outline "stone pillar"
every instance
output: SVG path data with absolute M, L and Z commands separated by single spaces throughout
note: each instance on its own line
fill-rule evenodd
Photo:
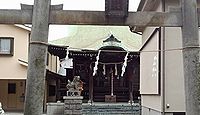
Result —
M 48 39 L 49 21 L 50 1 L 52 0 L 34 0 L 34 6 L 32 20 L 31 36 L 30 45 L 30 49 L 28 63 L 28 71 L 26 83 L 25 108 L 24 113 L 24 115 L 41 115 L 43 112 L 43 106 L 45 86 L 46 65 L 47 54 L 47 50 L 48 46 L 47 47 Z
M 82 113 L 82 101 L 83 97 L 81 96 L 65 96 L 63 97 L 64 101 L 64 115 L 81 115 Z
M 199 34 L 198 21 L 197 4 L 197 0 L 182 0 L 182 14 L 183 20 L 182 33 L 183 59 L 184 74 L 185 88 L 185 94 L 186 110 L 186 114 L 189 115 L 199 115 L 200 111 L 200 59 L 199 52 L 200 54 L 199 45 Z

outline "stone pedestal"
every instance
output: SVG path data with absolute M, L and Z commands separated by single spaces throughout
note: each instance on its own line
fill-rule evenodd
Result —
M 64 101 L 64 115 L 81 115 L 82 113 L 82 101 L 83 97 L 81 96 L 65 96 L 63 97 Z

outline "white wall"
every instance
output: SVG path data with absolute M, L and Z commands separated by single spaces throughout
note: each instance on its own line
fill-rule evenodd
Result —
M 0 25 L 0 37 L 13 37 L 14 39 L 14 55 L 12 56 L 6 56 L 0 55 L 0 79 L 26 79 L 27 73 L 27 67 L 23 65 L 19 64 L 18 58 L 19 59 L 23 60 L 27 62 L 28 58 L 28 47 L 29 31 L 26 30 L 15 26 L 13 25 Z
M 183 62 L 182 51 L 180 50 L 174 50 L 170 51 L 166 51 L 165 54 L 165 103 L 170 105 L 171 106 L 167 109 L 166 107 L 166 111 L 172 112 L 170 111 L 177 112 L 184 112 L 185 110 L 185 102 L 184 83 L 184 79 L 183 66 Z M 165 29 L 165 37 L 166 37 L 165 41 L 166 50 L 171 49 L 175 49 L 180 48 L 182 47 L 182 43 L 181 28 L 169 28 L 169 27 Z

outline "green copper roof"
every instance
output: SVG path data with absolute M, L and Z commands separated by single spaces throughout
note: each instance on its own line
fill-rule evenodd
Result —
M 121 41 L 121 45 L 120 46 L 124 49 L 130 51 L 138 51 L 141 46 L 141 36 L 137 34 L 130 32 L 129 27 L 127 26 L 92 26 L 86 25 L 88 26 L 78 25 L 71 25 L 69 26 L 70 34 L 66 37 L 51 41 L 48 42 L 55 45 L 69 46 L 71 48 L 89 49 L 96 50 L 100 49 L 103 45 L 103 41 L 104 41 L 110 37 L 112 35 L 120 41 Z
M 122 42 L 117 39 L 117 37 L 116 39 L 112 33 L 110 36 L 111 37 L 109 37 L 105 40 L 102 42 L 116 42 L 120 43 Z

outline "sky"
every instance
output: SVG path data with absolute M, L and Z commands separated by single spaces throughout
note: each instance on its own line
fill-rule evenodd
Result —
M 89 10 L 100 11 L 104 11 L 105 7 L 105 0 L 51 0 L 51 3 L 52 5 L 57 4 L 61 4 L 65 5 L 63 7 L 64 10 Z M 49 41 L 60 38 L 66 37 L 69 29 L 68 30 L 68 26 L 64 25 L 50 25 L 49 32 Z M 33 5 L 34 1 L 35 0 L 0 0 L 0 9 L 20 9 L 20 3 Z M 129 11 L 136 11 L 140 0 L 129 0 Z

